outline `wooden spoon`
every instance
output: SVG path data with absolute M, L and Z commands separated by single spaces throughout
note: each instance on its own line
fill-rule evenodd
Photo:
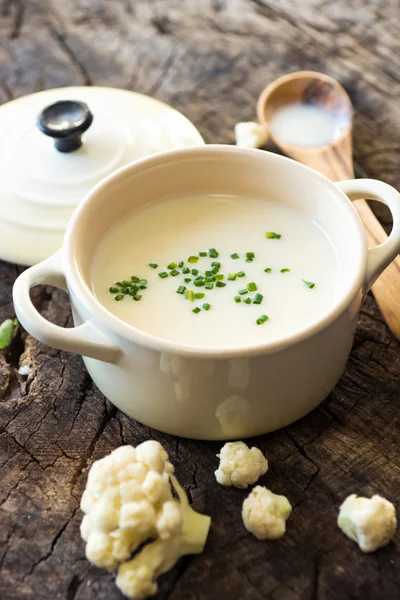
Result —
M 352 128 L 353 108 L 347 93 L 337 81 L 321 73 L 304 71 L 290 74 L 280 78 L 265 88 L 258 100 L 257 111 L 259 122 L 267 126 L 271 138 L 288 156 L 318 171 L 333 181 L 340 181 L 354 178 L 352 155 Z M 308 146 L 306 138 L 303 145 L 292 144 L 277 137 L 271 124 L 278 110 L 295 103 L 305 105 L 312 105 L 327 110 L 334 117 L 336 124 L 332 135 L 333 139 L 324 145 Z M 400 295 L 400 257 L 398 256 L 386 269 L 374 284 L 372 290 L 386 323 L 397 340 L 400 340 L 400 313 L 398 306 Z M 365 200 L 361 200 L 355 204 L 367 230 L 370 247 L 383 243 L 387 239 L 387 235 Z

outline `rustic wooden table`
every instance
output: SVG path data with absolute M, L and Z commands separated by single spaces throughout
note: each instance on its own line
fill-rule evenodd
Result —
M 136 444 L 152 436 L 164 443 L 196 509 L 212 515 L 213 524 L 204 555 L 186 558 L 160 581 L 159 599 L 170 600 L 395 600 L 400 598 L 400 537 L 374 555 L 365 555 L 336 528 L 338 505 L 350 492 L 369 495 L 377 492 L 398 503 L 400 495 L 400 350 L 381 318 L 372 296 L 365 298 L 354 346 L 344 377 L 323 405 L 303 420 L 286 429 L 255 440 L 269 458 L 271 469 L 261 482 L 288 496 L 294 507 L 285 538 L 276 542 L 260 542 L 245 532 L 239 513 L 245 492 L 216 486 L 214 476 L 220 444 L 181 440 L 155 432 L 129 419 L 110 405 L 91 382 L 80 358 L 49 349 L 21 332 L 10 349 L 0 354 L 0 565 L 0 599 L 106 600 L 121 598 L 110 575 L 88 565 L 79 533 L 79 501 L 90 462 L 122 444 Z M 317 69 L 338 78 L 348 90 L 356 107 L 355 138 L 355 162 L 358 175 L 380 178 L 400 188 L 399 152 L 400 148 L 400 8 L 397 0 L 339 2 L 275 0 L 129 0 L 70 2 L 59 0 L 2 0 L 0 12 L 0 101 L 6 101 L 41 89 L 69 85 L 103 85 L 127 88 L 155 96 L 182 111 L 196 124 L 208 142 L 232 143 L 234 122 L 254 119 L 256 98 L 264 85 L 281 74 L 300 69 Z M 46 317 L 61 325 L 72 325 L 66 294 L 49 288 L 36 292 L 36 301 Z M 21 268 L 0 262 L 0 321 L 13 315 L 11 288 Z M 31 373 L 26 381 L 16 373 L 20 364 L 30 365 Z M 391 219 L 381 208 L 379 215 L 388 227 Z

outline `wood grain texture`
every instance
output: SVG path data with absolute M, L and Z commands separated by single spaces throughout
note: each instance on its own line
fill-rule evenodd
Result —
M 246 492 L 216 486 L 214 476 L 220 444 L 177 439 L 157 433 L 127 418 L 108 403 L 91 382 L 80 359 L 45 347 L 21 332 L 9 350 L 0 355 L 0 596 L 2 600 L 121 600 L 110 575 L 88 565 L 79 533 L 79 500 L 91 462 L 123 443 L 136 444 L 152 436 L 164 443 L 195 508 L 211 515 L 214 521 L 204 555 L 186 558 L 161 580 L 157 600 L 397 600 L 400 596 L 400 538 L 398 532 L 389 546 L 367 557 L 336 528 L 338 506 L 348 493 L 370 494 L 377 492 L 398 503 L 400 495 L 400 355 L 399 346 L 386 327 L 372 296 L 367 296 L 362 309 L 354 346 L 345 374 L 325 403 L 303 420 L 279 432 L 254 440 L 269 457 L 271 468 L 260 482 L 289 497 L 294 507 L 285 538 L 276 542 L 260 542 L 245 532 L 239 513 Z M 154 95 L 184 112 L 198 127 L 208 142 L 232 142 L 234 122 L 255 119 L 255 100 L 268 81 L 294 69 L 317 69 L 338 78 L 350 94 L 356 109 L 354 150 L 357 175 L 381 178 L 400 189 L 399 151 L 400 33 L 398 0 L 339 2 L 278 0 L 113 0 L 51 0 L 2 0 L 0 7 L 0 101 L 5 101 L 37 90 L 64 85 L 94 84 L 122 87 Z M 35 291 L 35 301 L 43 314 L 60 325 L 72 325 L 66 294 L 44 287 Z M 0 320 L 13 315 L 11 287 L 20 269 L 0 262 Z M 20 364 L 29 364 L 32 369 L 27 381 L 16 373 Z M 380 207 L 378 214 L 386 229 L 391 228 L 388 213 Z

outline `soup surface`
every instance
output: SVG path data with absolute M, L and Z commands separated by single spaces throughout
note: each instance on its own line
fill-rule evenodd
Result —
M 121 320 L 148 333 L 173 342 L 199 348 L 235 348 L 272 341 L 300 331 L 323 316 L 334 301 L 340 265 L 334 245 L 319 226 L 298 210 L 276 203 L 254 198 L 218 195 L 203 195 L 175 198 L 148 205 L 136 211 L 110 229 L 100 243 L 94 257 L 91 276 L 93 291 L 100 303 Z

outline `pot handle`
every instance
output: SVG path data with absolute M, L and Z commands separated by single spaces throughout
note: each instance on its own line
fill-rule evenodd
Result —
M 342 181 L 334 184 L 345 193 L 351 201 L 366 199 L 375 200 L 386 204 L 392 213 L 393 223 L 393 227 L 391 232 L 386 241 L 378 245 L 368 249 L 368 255 L 365 279 L 365 291 L 369 290 L 380 275 L 396 257 L 400 251 L 400 194 L 392 187 L 384 182 L 368 179 Z
M 13 289 L 13 298 L 16 315 L 26 331 L 41 342 L 54 348 L 107 362 L 114 362 L 119 352 L 118 348 L 114 346 L 88 321 L 74 328 L 65 328 L 52 324 L 37 311 L 30 298 L 30 289 L 34 286 L 42 284 L 49 284 L 67 291 L 66 281 L 60 266 L 61 262 L 61 250 L 48 259 L 24 271 L 16 280 Z

